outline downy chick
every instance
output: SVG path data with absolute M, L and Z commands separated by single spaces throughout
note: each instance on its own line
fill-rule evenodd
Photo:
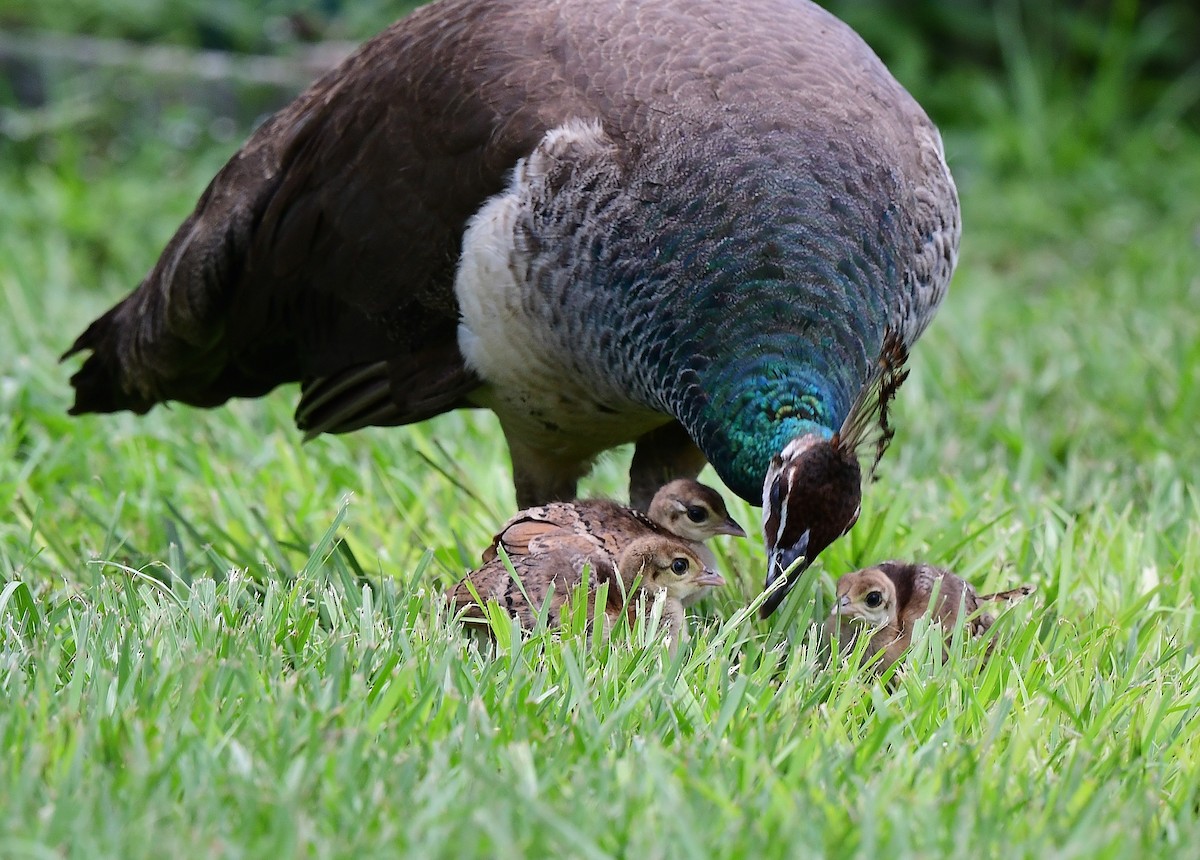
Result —
M 600 553 L 611 566 L 615 566 L 625 548 L 638 537 L 669 534 L 682 538 L 709 568 L 715 567 L 715 559 L 702 542 L 716 535 L 746 536 L 745 530 L 729 515 L 724 500 L 716 490 L 693 479 L 676 479 L 657 490 L 646 514 L 608 499 L 590 499 L 571 502 L 556 502 L 520 511 L 504 524 L 481 556 L 484 563 L 496 559 L 498 546 L 503 546 L 510 558 L 541 551 L 548 541 L 557 541 L 567 535 L 577 537 Z
M 447 599 L 466 624 L 486 623 L 486 611 L 472 595 L 467 583 L 473 585 L 481 601 L 495 600 L 527 630 L 534 627 L 545 603 L 547 627 L 557 627 L 582 581 L 585 569 L 590 569 L 587 588 L 587 618 L 597 619 L 595 600 L 600 583 L 608 584 L 602 622 L 605 635 L 622 616 L 632 620 L 641 592 L 651 600 L 658 598 L 660 591 L 664 600 L 663 623 L 674 650 L 678 641 L 688 638 L 682 600 L 699 590 L 724 585 L 721 575 L 705 565 L 695 551 L 684 541 L 668 535 L 650 535 L 635 539 L 624 550 L 615 569 L 603 553 L 573 534 L 545 537 L 534 552 L 509 557 L 517 579 L 511 575 L 500 557 L 487 562 L 447 591 Z
M 932 611 L 933 619 L 945 629 L 951 629 L 961 614 L 966 619 L 965 628 L 970 635 L 979 636 L 986 632 L 996 620 L 991 614 L 980 611 L 989 603 L 1004 602 L 1025 596 L 1035 590 L 1031 584 L 992 594 L 979 595 L 972 585 L 950 571 L 925 564 L 890 561 L 843 575 L 836 583 L 837 598 L 832 612 L 825 623 L 824 633 L 827 640 L 837 632 L 843 650 L 852 646 L 861 630 L 872 631 L 870 643 L 864 654 L 864 661 L 882 650 L 883 656 L 875 666 L 881 672 L 895 663 L 909 647 L 914 623 L 931 611 L 930 603 L 936 588 L 938 600 Z

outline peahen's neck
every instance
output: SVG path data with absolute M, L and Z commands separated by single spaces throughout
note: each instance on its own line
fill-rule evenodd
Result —
M 693 275 L 686 291 L 667 291 L 664 312 L 653 339 L 661 343 L 658 366 L 670 369 L 659 377 L 661 405 L 684 425 L 729 488 L 753 504 L 761 501 L 767 466 L 790 440 L 809 434 L 830 438 L 842 425 L 878 354 L 889 316 L 890 293 L 895 277 L 882 247 L 863 240 L 848 246 L 840 237 L 830 238 L 806 223 L 772 224 L 741 240 L 753 250 L 744 254 L 757 264 L 712 263 Z M 854 266 L 844 264 L 843 254 L 854 260 Z
M 727 486 L 748 501 L 757 503 L 762 499 L 764 477 L 771 459 L 792 439 L 811 434 L 829 438 L 840 422 L 835 417 L 843 412 L 837 394 L 828 381 L 801 366 L 788 367 L 777 359 L 765 367 L 740 371 L 733 366 L 725 373 L 713 368 L 706 376 L 707 397 L 697 397 L 691 408 L 682 409 L 689 431 Z
M 619 175 L 601 158 L 574 172 L 522 230 L 521 245 L 532 249 L 530 281 L 545 300 L 547 337 L 571 339 L 560 348 L 573 359 L 571 368 L 600 392 L 609 392 L 680 420 L 728 486 L 748 501 L 759 503 L 769 461 L 792 439 L 812 432 L 828 438 L 840 427 L 882 344 L 884 331 L 900 303 L 904 275 L 896 257 L 905 252 L 895 176 L 872 168 L 870 159 L 850 160 L 842 149 L 814 150 L 799 145 L 803 129 L 764 138 L 742 137 L 731 127 L 685 141 L 699 152 L 643 152 L 640 161 Z
M 750 502 L 760 503 L 768 462 L 792 439 L 811 433 L 829 438 L 842 424 L 871 367 L 899 299 L 903 275 L 895 261 L 902 244 L 892 194 L 847 195 L 845 187 L 828 184 L 823 170 L 791 170 L 789 152 L 743 155 L 736 175 L 722 176 L 730 161 L 710 158 L 713 171 L 704 177 L 681 176 L 668 200 L 662 200 L 648 232 L 657 246 L 639 259 L 651 261 L 624 293 L 634 308 L 653 296 L 655 313 L 628 320 L 644 337 L 631 351 L 658 384 L 658 405 L 681 421 L 729 488 Z M 774 217 L 765 221 L 750 200 L 765 197 L 773 201 Z M 885 191 L 887 179 L 872 176 Z

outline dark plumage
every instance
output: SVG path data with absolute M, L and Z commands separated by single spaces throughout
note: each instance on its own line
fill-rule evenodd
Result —
M 889 397 L 903 377 L 902 362 L 945 293 L 958 250 L 959 209 L 937 132 L 922 111 L 853 31 L 805 0 L 444 0 L 419 10 L 374 39 L 261 127 L 216 177 L 139 288 L 89 327 L 67 352 L 92 352 L 74 378 L 76 412 L 148 409 L 168 399 L 207 407 L 299 380 L 298 424 L 308 435 L 414 422 L 463 405 L 495 410 L 509 443 L 520 505 L 569 498 L 599 451 L 636 440 L 630 495 L 638 508 L 670 477 L 695 476 L 707 458 L 732 491 L 763 503 L 770 583 L 796 559 L 794 576 L 855 520 L 860 492 L 859 460 Z

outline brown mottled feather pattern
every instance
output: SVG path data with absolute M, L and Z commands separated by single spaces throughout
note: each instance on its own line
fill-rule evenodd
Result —
M 535 554 L 514 556 L 509 560 L 520 582 L 513 578 L 501 558 L 495 557 L 447 591 L 447 597 L 453 608 L 469 619 L 487 620 L 483 608 L 475 600 L 466 584 L 468 579 L 484 603 L 494 599 L 527 630 L 534 626 L 543 605 L 549 600 L 547 623 L 551 628 L 559 625 L 562 610 L 574 590 L 582 583 L 585 570 L 589 571 L 588 618 L 593 616 L 595 593 L 601 583 L 608 583 L 609 601 L 617 601 L 616 607 L 620 607 L 621 584 L 611 563 L 604 555 L 593 552 L 591 546 L 572 537 L 560 535 L 558 539 Z
M 1026 585 L 995 594 L 979 595 L 972 585 L 950 571 L 925 564 L 891 561 L 843 575 L 837 582 L 837 602 L 825 625 L 825 636 L 830 637 L 837 631 L 844 647 L 852 644 L 861 630 L 874 629 L 865 657 L 869 657 L 882 650 L 884 654 L 877 666 L 882 671 L 899 659 L 910 645 L 913 626 L 918 619 L 930 615 L 933 621 L 949 631 L 961 617 L 965 619 L 965 629 L 973 636 L 982 636 L 994 623 L 994 616 L 984 610 L 988 604 L 1008 601 L 1030 594 L 1034 586 Z M 935 588 L 937 592 L 936 604 L 931 609 Z M 872 606 L 874 595 L 878 595 L 878 603 Z
M 702 541 L 719 534 L 744 536 L 744 531 L 729 515 L 724 500 L 717 491 L 693 479 L 676 479 L 659 488 L 651 501 L 649 514 L 607 499 L 591 499 L 572 502 L 556 502 L 520 511 L 501 527 L 481 556 L 484 563 L 494 559 L 501 545 L 510 556 L 532 553 L 563 535 L 573 535 L 588 543 L 614 565 L 626 547 L 637 538 L 652 535 L 671 535 L 680 538 L 710 566 L 716 562 Z
M 605 631 L 624 616 L 632 621 L 643 592 L 652 599 L 660 593 L 665 600 L 664 617 L 666 629 L 672 636 L 672 646 L 687 635 L 682 601 L 697 590 L 722 585 L 724 580 L 702 562 L 685 541 L 667 535 L 640 536 L 623 549 L 618 567 L 614 568 L 605 556 L 575 535 L 560 534 L 544 541 L 535 553 L 511 557 L 512 573 L 498 556 L 483 564 L 445 592 L 448 601 L 463 620 L 479 622 L 488 619 L 483 606 L 476 600 L 467 584 L 473 586 L 484 605 L 493 600 L 526 629 L 534 627 L 541 611 L 546 611 L 547 627 L 557 627 L 586 570 L 591 570 L 586 596 L 588 619 L 597 619 L 595 601 L 600 584 L 607 584 L 607 596 L 603 611 Z
M 562 535 L 573 535 L 591 544 L 592 548 L 610 561 L 618 558 L 623 548 L 635 538 L 650 534 L 665 534 L 666 530 L 661 528 L 640 512 L 611 500 L 590 499 L 573 502 L 556 502 L 523 510 L 506 522 L 496 534 L 491 545 L 483 551 L 482 560 L 486 562 L 496 557 L 498 547 L 502 546 L 510 556 L 538 552 L 548 539 L 557 540 Z

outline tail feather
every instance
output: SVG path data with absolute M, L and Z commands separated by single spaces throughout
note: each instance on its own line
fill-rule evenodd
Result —
M 237 368 L 227 368 L 221 327 L 196 325 L 181 338 L 156 293 L 163 289 L 150 278 L 140 288 L 91 323 L 59 360 L 65 360 L 80 352 L 91 352 L 70 380 L 76 395 L 69 414 L 106 413 L 126 410 L 143 415 L 159 402 L 177 400 L 199 406 L 219 405 L 235 392 L 239 381 L 225 378 L 239 375 Z M 217 381 L 233 383 L 216 392 L 212 384 Z
M 1006 602 L 1019 599 L 1029 595 L 1035 590 L 1035 586 L 1031 584 L 1023 584 L 1021 586 L 1008 590 L 985 595 L 980 595 L 979 600 L 984 601 Z
M 76 394 L 70 414 L 127 410 L 142 414 L 161 401 L 176 400 L 198 406 L 214 406 L 251 391 L 264 392 L 284 380 L 249 377 L 242 369 L 229 366 L 228 332 L 230 307 L 238 274 L 243 270 L 250 228 L 278 181 L 273 169 L 275 153 L 261 147 L 231 160 L 216 176 L 166 246 L 154 266 L 137 289 L 93 322 L 61 358 L 88 350 L 92 352 L 71 380 Z M 259 194 L 248 202 L 240 189 L 254 177 Z
M 90 324 L 59 359 L 63 361 L 78 353 L 89 349 L 92 353 L 70 380 L 75 392 L 74 402 L 68 411 L 71 416 L 94 412 L 103 413 L 129 410 L 142 415 L 154 404 L 139 396 L 131 396 L 121 383 L 122 372 L 116 352 L 110 345 L 113 338 L 113 320 L 120 306 L 116 306 Z

